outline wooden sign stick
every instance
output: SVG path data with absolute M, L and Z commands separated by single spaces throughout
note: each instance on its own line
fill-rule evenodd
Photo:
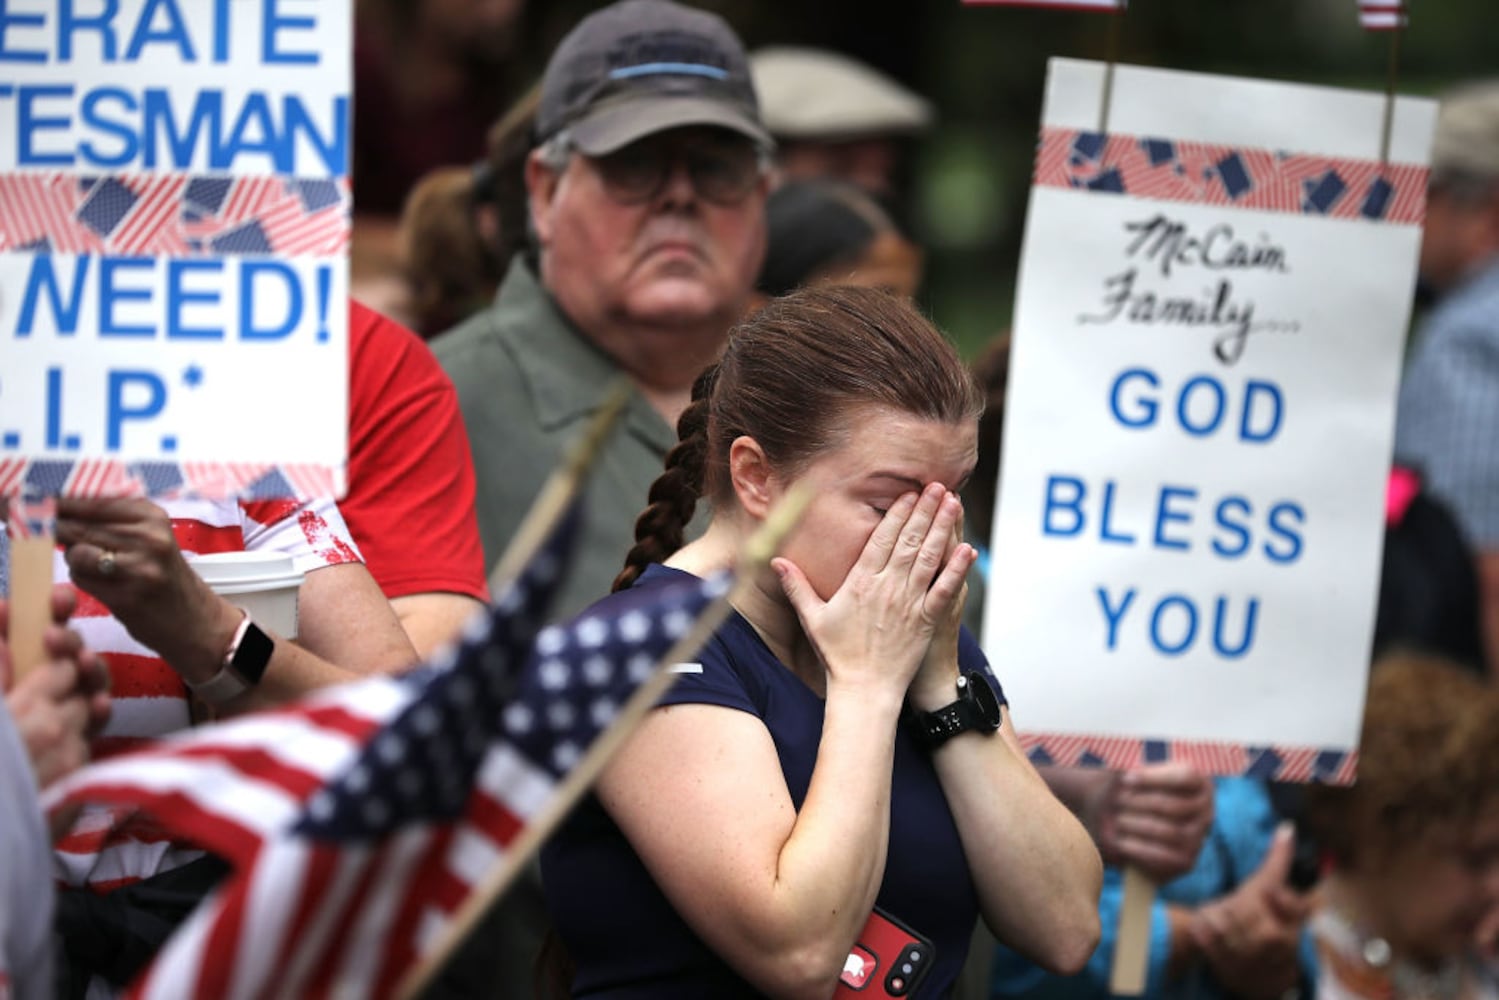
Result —
M 7 640 L 13 667 L 12 684 L 46 662 L 43 634 L 52 620 L 51 595 L 53 580 L 53 555 L 56 543 L 52 528 L 55 518 L 55 504 L 53 500 L 29 501 L 14 497 L 9 504 L 10 559 L 9 584 L 10 611 Z M 34 532 L 25 528 L 28 522 L 46 525 L 46 532 Z
M 1145 992 L 1149 963 L 1151 912 L 1156 894 L 1156 885 L 1143 871 L 1134 866 L 1127 866 L 1124 873 L 1123 896 L 1116 929 L 1116 939 L 1110 974 L 1110 992 L 1115 995 L 1138 996 Z

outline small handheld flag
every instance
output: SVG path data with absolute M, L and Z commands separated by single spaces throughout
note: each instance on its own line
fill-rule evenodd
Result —
M 1407 26 L 1408 20 L 1405 0 L 1359 0 L 1360 25 L 1367 30 L 1398 30 Z
M 963 5 L 984 6 L 1013 6 L 1072 10 L 1111 11 L 1124 11 L 1129 0 L 962 0 Z
M 139 807 L 161 828 L 221 855 L 237 869 L 191 916 L 130 991 L 133 997 L 387 996 L 438 941 L 475 884 L 522 843 L 527 826 L 551 807 L 566 776 L 643 681 L 651 677 L 660 656 L 690 630 L 698 614 L 729 587 L 723 577 L 664 588 L 608 619 L 585 614 L 568 625 L 537 630 L 575 530 L 568 517 L 489 612 L 473 620 L 462 643 L 435 667 L 401 678 L 378 678 L 340 686 L 283 709 L 210 726 L 85 768 L 48 791 L 49 810 L 81 802 L 111 802 Z

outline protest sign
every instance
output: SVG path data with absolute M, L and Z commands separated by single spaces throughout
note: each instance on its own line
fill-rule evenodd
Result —
M 1103 65 L 1052 60 L 1021 266 L 984 636 L 1034 760 L 1124 768 L 1155 760 L 1188 759 L 1206 771 L 1296 780 L 1350 781 L 1360 724 L 1377 588 L 1396 389 L 1411 305 L 1435 109 L 1431 102 L 1401 99 L 1395 107 L 1388 165 L 1379 161 L 1385 98 L 1358 92 L 1120 66 L 1115 71 L 1108 142 L 1096 133 Z
M 132 0 L 95 4 L 10 0 L 0 8 L 0 495 L 327 496 L 342 493 L 347 431 L 347 245 L 349 229 L 350 3 L 346 0 Z

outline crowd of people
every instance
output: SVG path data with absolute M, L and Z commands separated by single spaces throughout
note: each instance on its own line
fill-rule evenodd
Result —
M 1285 786 L 1162 762 L 1122 773 L 1031 764 L 1004 690 L 1005 666 L 983 655 L 978 614 L 999 463 L 1009 338 L 1000 334 L 970 366 L 916 306 L 925 260 L 897 193 L 907 145 L 931 126 L 936 109 L 892 79 L 839 53 L 780 46 L 750 54 L 722 17 L 668 0 L 617 0 L 581 20 L 552 51 L 542 78 L 506 107 L 476 83 L 503 70 L 520 2 L 361 4 L 356 83 L 356 271 L 350 303 L 349 495 L 336 501 L 60 500 L 47 661 L 18 677 L 0 640 L 0 998 L 102 998 L 122 992 L 225 872 L 219 859 L 108 809 L 43 817 L 37 790 L 82 765 L 193 725 L 263 709 L 369 673 L 408 671 L 452 639 L 490 596 L 491 574 L 547 478 L 617 383 L 630 386 L 622 417 L 589 471 L 578 538 L 552 614 L 605 613 L 682 578 L 734 568 L 743 544 L 790 491 L 811 487 L 801 524 L 541 854 L 426 992 L 427 997 L 857 997 L 858 945 L 875 926 L 905 936 L 911 997 L 1106 997 L 1127 868 L 1160 885 L 1149 916 L 1146 997 L 1499 999 L 1499 448 L 1487 432 L 1499 423 L 1499 82 L 1461 87 L 1442 100 L 1420 266 L 1422 312 L 1401 393 L 1358 782 L 1350 788 Z M 294 637 L 256 621 L 193 572 L 195 556 L 238 551 L 287 554 L 302 574 Z

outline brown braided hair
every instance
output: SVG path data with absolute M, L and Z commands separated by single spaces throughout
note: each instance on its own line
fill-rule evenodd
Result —
M 628 588 L 650 562 L 663 560 L 682 546 L 683 532 L 701 497 L 720 507 L 734 500 L 728 464 L 729 447 L 742 435 L 755 439 L 778 474 L 793 478 L 816 456 L 843 443 L 854 407 L 874 405 L 945 423 L 975 422 L 984 404 L 975 380 L 949 341 L 907 300 L 879 289 L 820 285 L 774 300 L 731 332 L 721 361 L 697 379 L 691 404 L 678 421 L 679 444 L 667 455 L 665 471 L 650 488 L 649 504 L 636 523 L 636 541 L 613 588 Z
M 648 495 L 648 505 L 635 521 L 636 543 L 627 555 L 624 567 L 613 582 L 612 591 L 629 588 L 648 564 L 664 560 L 683 545 L 685 527 L 691 520 L 701 493 L 707 454 L 710 400 L 719 373 L 715 363 L 703 371 L 694 382 L 690 404 L 682 413 L 677 422 L 678 443 L 667 453 L 664 473 L 653 482 Z

